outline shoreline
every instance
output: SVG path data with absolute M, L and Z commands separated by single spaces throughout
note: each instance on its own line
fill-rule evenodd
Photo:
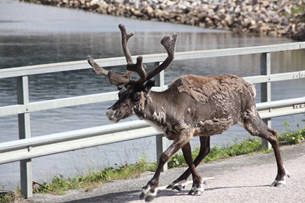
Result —
M 164 1 L 158 0 L 151 0 L 147 1 L 139 0 L 18 0 L 25 2 L 46 5 L 69 8 L 79 9 L 100 14 L 147 20 L 189 25 L 211 29 L 232 31 L 233 33 L 244 34 L 257 34 L 262 36 L 279 37 L 285 37 L 300 41 L 305 40 L 305 3 L 299 3 L 295 0 L 291 1 L 286 0 L 276 1 L 258 0 L 254 1 L 246 0 L 229 0 L 225 1 L 217 0 L 186 0 L 174 1 L 168 0 Z

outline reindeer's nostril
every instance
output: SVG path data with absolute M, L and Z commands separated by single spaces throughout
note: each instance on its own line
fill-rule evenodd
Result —
M 118 110 L 115 110 L 109 109 L 106 111 L 106 115 L 107 117 L 110 122 L 115 123 L 119 122 L 120 119 L 118 115 Z
M 117 111 L 115 109 L 115 111 L 111 109 L 109 109 L 106 111 L 106 115 L 108 119 L 108 120 L 114 123 L 118 122 L 120 120 L 115 116 Z

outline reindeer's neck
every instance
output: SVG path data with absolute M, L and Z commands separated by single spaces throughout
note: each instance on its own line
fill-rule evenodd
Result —
M 175 108 L 173 108 L 172 100 L 175 99 L 166 91 L 164 92 L 150 92 L 145 98 L 145 103 L 144 107 L 141 112 L 136 112 L 139 118 L 147 121 L 151 124 L 158 130 L 164 133 L 168 139 L 172 140 L 176 139 L 179 133 L 184 126 L 179 120 L 184 121 L 178 116 L 176 111 L 175 113 Z
M 166 104 L 170 103 L 164 92 L 155 92 L 151 91 L 150 93 L 145 96 L 142 97 L 141 107 L 136 108 L 135 111 L 136 115 L 141 119 L 143 119 L 151 122 L 158 126 L 162 126 L 161 127 L 166 125 L 166 117 L 169 115 L 165 115 L 168 113 Z
M 172 111 L 171 104 L 171 100 L 172 98 L 165 92 L 151 92 L 145 97 L 144 98 L 145 100 L 143 108 L 142 107 L 140 111 L 135 111 L 136 115 L 141 119 L 148 121 L 151 124 L 158 130 L 162 132 L 166 135 L 168 139 L 175 139 L 178 134 L 176 130 L 180 128 L 178 127 L 180 124 Z

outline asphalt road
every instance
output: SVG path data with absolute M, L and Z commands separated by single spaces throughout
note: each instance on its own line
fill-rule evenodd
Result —
M 173 202 L 177 203 L 184 202 L 271 202 L 305 202 L 305 142 L 304 144 L 289 146 L 282 146 L 281 151 L 286 169 L 289 171 L 291 178 L 287 179 L 287 185 L 279 187 L 269 187 L 276 175 L 277 170 L 273 153 L 265 154 L 259 154 L 251 156 L 241 156 L 223 160 L 198 166 L 198 171 L 206 180 L 207 184 L 205 190 L 201 196 L 191 196 L 187 194 L 191 187 L 191 180 L 184 190 L 179 192 L 165 189 L 165 187 L 178 177 L 186 168 L 171 169 L 161 174 L 160 187 L 157 197 L 152 201 L 155 203 Z M 49 195 L 35 194 L 33 198 L 29 199 L 28 202 L 56 202 L 87 203 L 100 202 L 107 203 L 111 202 L 115 203 L 120 202 L 145 202 L 138 199 L 142 188 L 152 176 L 152 172 L 147 172 L 139 178 L 135 179 L 116 181 L 102 185 L 93 191 L 85 192 L 81 190 L 70 191 L 65 195 L 61 196 L 57 195 Z

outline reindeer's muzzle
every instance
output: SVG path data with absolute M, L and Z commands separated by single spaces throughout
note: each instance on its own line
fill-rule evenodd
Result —
M 113 123 L 117 123 L 120 119 L 118 117 L 118 110 L 112 110 L 111 108 L 106 111 L 106 115 L 109 121 Z

